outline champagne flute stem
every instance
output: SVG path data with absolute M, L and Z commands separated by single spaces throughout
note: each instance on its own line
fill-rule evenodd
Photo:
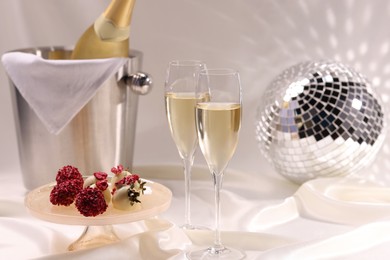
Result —
M 185 190 L 185 223 L 184 227 L 191 228 L 191 205 L 190 201 L 191 183 L 191 171 L 194 159 L 194 158 L 195 157 L 191 156 L 188 158 L 184 158 L 183 160 L 184 170 Z
M 214 245 L 212 249 L 216 254 L 217 252 L 225 248 L 224 247 L 221 242 L 220 223 L 220 215 L 221 211 L 220 204 L 220 191 L 222 184 L 223 175 L 222 173 L 216 174 L 218 173 L 213 173 L 214 190 L 215 194 L 215 232 Z

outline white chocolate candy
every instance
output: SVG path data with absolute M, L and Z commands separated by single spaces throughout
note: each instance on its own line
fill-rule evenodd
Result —
M 111 191 L 110 188 L 107 188 L 107 189 L 103 191 L 103 193 L 105 200 L 108 206 L 110 204 L 112 197 Z
M 113 207 L 120 210 L 132 210 L 137 209 L 140 207 L 140 203 L 131 203 L 128 196 L 128 191 L 130 187 L 129 185 L 125 186 L 124 186 L 117 190 L 115 192 L 112 198 Z
M 95 176 L 91 175 L 93 176 L 90 176 L 84 180 L 83 188 L 89 187 L 90 186 L 96 183 L 96 179 Z
M 129 175 L 131 175 L 131 173 L 127 171 L 122 171 L 121 173 L 114 175 L 111 179 L 111 187 L 115 187 L 115 184 L 121 180 L 125 177 Z
M 106 202 L 108 205 L 112 202 L 113 207 L 120 210 L 125 210 L 127 211 L 137 209 L 140 207 L 140 203 L 131 202 L 130 198 L 128 196 L 128 190 L 130 189 L 130 185 L 125 185 L 121 184 L 116 186 L 116 183 L 120 181 L 124 178 L 133 174 L 127 171 L 122 171 L 121 173 L 113 175 L 111 179 L 108 187 L 106 190 L 102 191 Z M 93 175 L 85 179 L 83 187 L 89 187 L 96 188 L 96 184 L 99 180 Z M 141 190 L 140 185 L 137 181 L 134 185 L 133 190 L 142 193 L 142 188 Z M 141 197 L 139 195 L 138 199 Z

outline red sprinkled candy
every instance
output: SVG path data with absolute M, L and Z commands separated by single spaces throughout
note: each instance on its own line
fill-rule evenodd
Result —
M 120 174 L 123 170 L 123 168 L 124 170 L 123 165 L 118 165 L 117 167 L 113 167 L 111 168 L 111 172 L 115 174 L 116 175 Z
M 78 169 L 78 168 L 68 165 L 69 166 L 64 166 L 64 167 L 58 170 L 56 178 L 57 184 L 70 180 L 78 180 L 81 182 L 81 186 L 82 186 L 83 180 L 82 176 Z
M 139 176 L 135 174 L 131 174 L 133 175 L 129 175 L 125 177 L 119 181 L 114 184 L 118 185 L 129 185 L 133 184 L 137 181 L 139 180 Z
M 103 192 L 96 188 L 95 188 L 88 187 L 81 190 L 76 197 L 76 199 L 75 203 L 76 207 L 81 214 L 87 217 L 96 216 L 105 212 L 108 206 L 104 198 Z
M 59 184 L 55 185 L 50 194 L 50 202 L 54 205 L 58 205 L 67 206 L 71 205 L 74 201 L 77 194 L 81 191 L 82 187 L 77 179 L 75 180 L 71 180 L 65 181 Z
M 100 180 L 96 182 L 96 186 L 99 190 L 104 191 L 108 188 L 108 183 L 106 179 L 104 180 Z
M 103 180 L 107 179 L 107 175 L 108 177 L 107 173 L 103 172 L 95 172 L 94 175 L 97 180 Z

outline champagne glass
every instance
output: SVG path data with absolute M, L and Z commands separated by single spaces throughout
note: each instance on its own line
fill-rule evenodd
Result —
M 167 75 L 165 83 L 165 102 L 166 112 L 171 133 L 178 150 L 179 154 L 183 161 L 184 169 L 185 191 L 185 223 L 182 227 L 186 229 L 195 229 L 196 227 L 191 224 L 190 192 L 191 170 L 194 159 L 194 154 L 198 145 L 198 141 L 195 122 L 195 108 L 197 101 L 195 94 L 195 90 L 198 76 L 200 71 L 205 68 L 204 62 L 193 60 L 176 60 L 170 62 L 167 71 Z
M 196 107 L 196 121 L 199 144 L 207 163 L 213 179 L 215 194 L 215 232 L 214 245 L 206 249 L 187 253 L 188 259 L 241 259 L 245 257 L 244 253 L 236 249 L 226 247 L 221 243 L 220 226 L 220 192 L 224 171 L 235 151 L 238 141 L 238 137 L 241 125 L 241 87 L 239 73 L 232 69 L 212 69 L 200 71 L 196 92 L 197 97 L 208 95 L 209 99 L 203 101 L 199 100 Z

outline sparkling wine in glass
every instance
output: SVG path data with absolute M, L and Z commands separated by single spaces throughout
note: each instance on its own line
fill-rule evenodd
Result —
M 220 192 L 224 171 L 233 155 L 237 146 L 239 133 L 241 125 L 241 87 L 239 73 L 232 69 L 212 69 L 200 71 L 196 92 L 197 97 L 203 96 L 208 93 L 208 100 L 198 100 L 196 108 L 196 121 L 199 145 L 207 163 L 213 179 L 215 194 L 215 231 L 214 244 L 208 248 L 203 250 L 188 252 L 186 256 L 190 259 L 243 259 L 246 255 L 239 250 L 226 247 L 222 244 L 220 230 Z
M 191 222 L 190 192 L 191 176 L 191 170 L 194 159 L 194 154 L 198 145 L 198 140 L 195 122 L 195 107 L 198 101 L 203 101 L 207 99 L 207 96 L 198 95 L 198 97 L 195 96 L 195 90 L 199 72 L 205 68 L 205 64 L 201 61 L 189 60 L 176 60 L 169 63 L 165 85 L 165 104 L 168 121 L 172 137 L 177 147 L 179 154 L 183 161 L 184 169 L 185 191 L 185 222 L 182 228 L 191 229 L 197 228 Z

